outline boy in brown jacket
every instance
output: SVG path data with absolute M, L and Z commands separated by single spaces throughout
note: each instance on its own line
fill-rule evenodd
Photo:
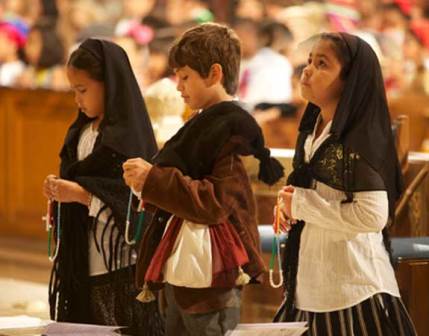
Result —
M 273 184 L 283 176 L 283 167 L 274 159 L 270 157 L 270 151 L 265 146 L 261 130 L 253 118 L 233 97 L 236 91 L 240 60 L 240 42 L 232 30 L 225 26 L 210 23 L 201 25 L 186 31 L 170 50 L 169 63 L 176 73 L 178 80 L 177 87 L 188 106 L 199 112 L 181 128 L 155 157 L 153 165 L 139 158 L 129 160 L 123 165 L 125 182 L 138 193 L 146 204 L 146 212 L 153 215 L 142 239 L 137 267 L 137 285 L 143 289 L 140 299 L 147 300 L 149 291 L 164 287 L 167 302 L 166 317 L 167 335 L 222 335 L 237 325 L 240 315 L 240 287 L 248 281 L 256 281 L 264 269 L 260 248 L 253 195 L 248 177 L 239 155 L 252 155 L 260 160 L 259 178 L 266 183 Z M 210 244 L 202 259 L 192 253 L 194 245 Z M 211 237 L 207 240 L 199 241 L 193 233 L 201 229 Z M 208 266 L 212 274 L 201 272 Z M 211 283 L 203 285 L 207 277 Z M 192 233 L 185 236 L 184 229 Z M 182 270 L 176 267 L 181 262 Z

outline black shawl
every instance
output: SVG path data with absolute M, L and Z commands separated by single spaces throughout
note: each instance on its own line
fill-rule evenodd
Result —
M 202 111 L 190 120 L 165 144 L 163 148 L 154 159 L 154 163 L 161 166 L 170 166 L 178 168 L 183 174 L 195 179 L 201 179 L 212 172 L 216 160 L 225 144 L 233 138 L 236 145 L 233 150 L 234 154 L 246 156 L 253 155 L 260 161 L 259 179 L 271 186 L 283 176 L 283 168 L 279 162 L 270 156 L 270 151 L 264 146 L 264 139 L 261 129 L 257 124 L 254 118 L 235 101 L 227 101 L 216 104 Z
M 111 271 L 122 267 L 116 261 L 124 247 L 124 228 L 129 190 L 122 180 L 122 163 L 129 158 L 138 156 L 150 161 L 157 149 L 153 132 L 141 93 L 126 54 L 122 48 L 108 41 L 88 39 L 79 46 L 94 55 L 103 65 L 105 77 L 105 113 L 93 151 L 88 157 L 81 161 L 77 161 L 77 147 L 82 129 L 92 120 L 79 110 L 77 118 L 68 130 L 60 155 L 61 160 L 60 173 L 61 178 L 77 182 L 88 191 L 100 199 L 106 205 L 97 216 L 108 207 L 112 212 L 106 227 L 114 220 L 114 226 L 119 233 L 117 239 L 105 236 L 105 229 L 102 240 L 109 239 L 110 253 L 100 251 L 104 257 L 106 265 Z M 76 203 L 62 203 L 61 208 L 61 243 L 58 256 L 54 263 L 49 288 L 49 297 L 51 318 L 61 321 L 76 322 L 90 322 L 89 301 L 89 282 L 88 241 L 91 225 L 87 207 Z M 94 240 L 96 235 L 94 230 Z
M 300 124 L 292 171 L 288 178 L 288 184 L 305 188 L 311 188 L 314 179 L 346 192 L 344 202 L 350 202 L 353 198 L 354 191 L 386 190 L 388 195 L 390 220 L 393 220 L 395 204 L 399 197 L 402 189 L 402 177 L 395 147 L 381 70 L 376 54 L 368 44 L 358 37 L 345 33 L 341 33 L 351 55 L 352 63 L 345 81 L 344 88 L 333 119 L 331 129 L 332 136 L 317 150 L 309 164 L 304 162 L 304 145 L 306 137 L 313 132 L 320 110 L 316 105 L 309 103 Z M 300 236 L 305 223 L 301 221 L 294 225 L 289 233 L 284 258 L 285 285 L 287 298 L 285 307 L 288 318 L 294 305 L 300 241 Z M 386 227 L 383 231 L 384 243 L 390 255 L 390 243 Z

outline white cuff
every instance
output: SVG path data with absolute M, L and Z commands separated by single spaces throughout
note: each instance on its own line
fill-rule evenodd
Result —
M 292 219 L 301 220 L 302 220 L 302 218 L 300 212 L 300 204 L 302 203 L 303 199 L 302 192 L 301 188 L 294 187 L 294 191 L 292 195 L 291 206 L 291 213 Z

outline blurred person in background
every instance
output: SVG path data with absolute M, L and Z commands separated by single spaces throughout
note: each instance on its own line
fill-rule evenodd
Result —
M 13 24 L 6 21 L 0 21 L 0 86 L 13 86 L 17 78 L 21 75 L 25 68 L 25 63 L 21 60 L 22 52 L 26 39 L 26 34 Z
M 64 0 L 58 0 L 58 8 L 60 17 L 58 27 L 58 34 L 60 35 L 64 45 L 65 50 L 70 51 L 77 42 L 81 42 L 78 38 L 82 38 L 81 33 L 88 29 L 92 29 L 93 26 L 98 26 L 102 25 L 108 27 L 112 32 L 114 24 L 108 14 L 104 7 L 94 0 L 76 0 L 72 1 Z M 65 55 L 68 56 L 69 52 Z
M 245 103 L 249 104 L 250 110 L 259 110 L 264 109 L 260 104 L 278 105 L 290 102 L 292 95 L 291 79 L 293 70 L 292 66 L 286 55 L 288 55 L 290 43 L 294 40 L 288 27 L 283 24 L 273 21 L 267 21 L 260 25 L 258 31 L 259 47 L 257 52 L 247 63 L 242 70 L 239 87 L 239 93 L 240 97 Z
M 167 76 L 168 72 L 167 58 L 168 50 L 175 37 L 175 30 L 170 26 L 166 20 L 160 17 L 158 13 L 154 12 L 144 17 L 139 21 L 129 21 L 127 26 L 124 25 L 120 31 L 116 30 L 114 40 L 126 50 L 129 56 L 133 70 L 136 76 L 140 89 L 144 92 L 148 86 L 160 79 Z
M 233 21 L 232 27 L 240 39 L 241 44 L 242 48 L 241 53 L 241 70 L 245 67 L 250 59 L 256 54 L 260 47 L 259 44 L 258 34 L 259 24 L 258 22 L 252 19 L 248 18 L 238 18 Z
M 379 9 L 379 0 L 361 0 L 359 1 L 355 1 L 356 8 L 360 15 L 360 20 L 356 23 L 359 29 L 367 31 L 376 32 L 380 29 L 381 19 Z
M 169 78 L 162 78 L 149 86 L 145 91 L 145 101 L 157 141 L 159 147 L 163 146 L 167 140 L 171 138 L 184 124 L 184 120 L 183 115 L 185 111 L 185 105 L 184 100 L 179 91 L 176 89 L 177 83 Z
M 65 89 L 67 85 L 65 74 L 63 67 L 64 63 L 64 49 L 63 44 L 55 30 L 54 26 L 46 23 L 34 25 L 30 30 L 27 41 L 24 48 L 25 56 L 28 66 L 22 74 L 17 80 L 17 86 L 25 88 L 40 88 Z
M 390 47 L 389 51 L 395 47 L 399 47 L 401 46 L 404 41 L 405 35 L 406 30 L 409 24 L 410 16 L 410 9 L 406 7 L 400 5 L 400 1 L 397 0 L 390 3 L 382 5 L 381 10 L 381 23 L 380 30 L 383 36 L 386 40 L 386 42 L 383 46 L 385 49 Z
M 154 39 L 149 45 L 149 54 L 146 65 L 144 71 L 144 86 L 147 87 L 161 79 L 171 77 L 173 74 L 171 70 L 168 65 L 168 51 L 170 47 L 174 41 L 174 37 L 166 38 L 162 38 Z
M 23 21 L 28 25 L 32 25 L 35 19 L 35 15 L 36 17 L 40 11 L 39 6 L 40 8 L 40 1 L 22 0 L 4 0 L 3 3 L 4 8 L 3 17 L 8 20 L 13 19 L 19 19 Z
M 292 79 L 292 98 L 290 103 L 286 104 L 282 104 L 281 109 L 279 106 L 267 107 L 263 114 L 259 112 L 258 121 L 263 131 L 267 146 L 271 148 L 295 148 L 296 140 L 298 134 L 299 122 L 301 119 L 305 109 L 307 102 L 302 96 L 300 92 L 300 88 L 299 84 L 303 69 L 306 67 L 306 64 L 300 64 L 294 68 Z
M 166 0 L 165 7 L 165 16 L 170 25 L 174 26 L 178 25 L 182 25 L 188 22 L 199 23 L 210 22 L 214 20 L 214 16 L 209 7 L 208 1 L 200 0 Z
M 126 35 L 131 28 L 135 25 L 141 23 L 142 20 L 153 10 L 157 0 L 121 0 L 123 13 L 122 17 L 117 24 L 115 28 L 115 34 L 120 36 L 122 35 Z
M 328 30 L 329 24 L 326 12 L 326 5 L 323 3 L 314 1 L 310 1 L 297 5 L 289 6 L 278 12 L 275 20 L 286 25 L 291 31 L 295 41 L 299 43 L 306 40 L 315 34 Z M 292 60 L 292 62 L 295 66 L 303 62 L 307 62 L 307 53 L 305 53 L 301 56 L 298 56 L 298 60 Z
M 237 0 L 236 4 L 234 9 L 235 17 L 240 18 L 245 18 L 260 22 L 266 18 L 267 14 L 265 4 L 264 2 L 257 0 Z
M 429 31 L 425 32 L 421 31 L 418 27 L 414 27 L 407 30 L 403 46 L 403 54 L 404 60 L 403 64 L 404 74 L 402 78 L 403 90 L 407 90 L 417 91 L 429 95 L 429 70 L 425 64 L 428 57 L 428 49 L 425 45 L 424 34 L 429 35 Z
M 58 11 L 57 30 L 66 51 L 65 59 L 75 48 L 77 43 L 82 42 L 86 37 L 95 36 L 109 37 L 113 36 L 114 26 L 120 15 L 120 5 L 117 1 L 97 0 L 56 0 Z M 94 35 L 88 35 L 88 32 L 94 32 Z
M 402 46 L 404 42 L 407 29 L 409 25 L 409 8 L 401 6 L 400 1 L 396 0 L 381 6 L 381 22 L 379 38 L 380 46 L 385 57 L 383 61 L 383 73 L 385 81 L 385 85 L 388 96 L 397 96 L 401 88 L 401 77 L 403 76 L 402 69 L 403 55 Z

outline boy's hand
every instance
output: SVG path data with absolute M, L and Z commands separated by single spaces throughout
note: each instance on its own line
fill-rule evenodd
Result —
M 140 158 L 133 158 L 135 159 L 130 159 L 126 161 L 123 165 L 124 174 L 123 175 L 126 184 L 137 192 L 140 193 L 142 189 L 149 172 L 152 167 L 152 165 L 146 161 Z

